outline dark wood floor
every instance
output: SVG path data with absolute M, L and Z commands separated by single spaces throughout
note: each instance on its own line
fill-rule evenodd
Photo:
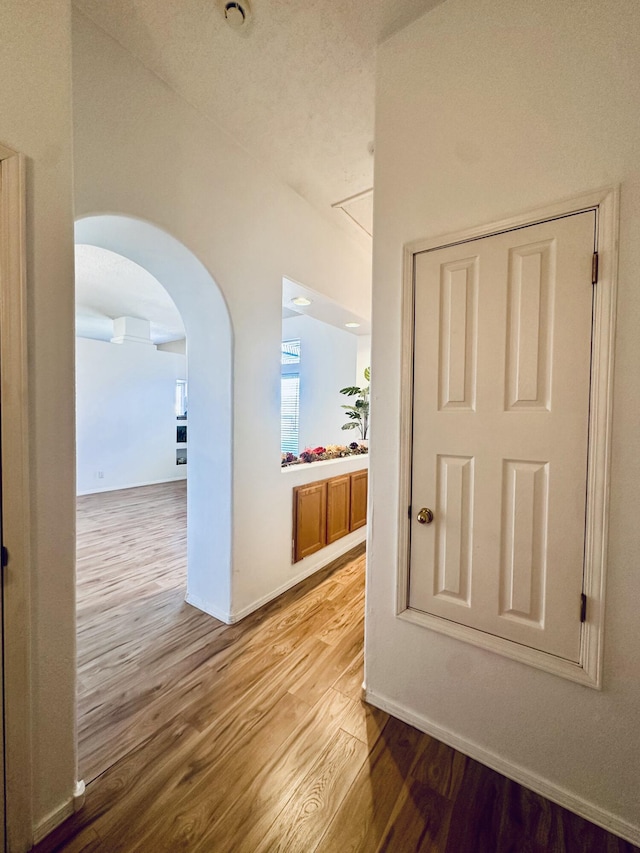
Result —
M 79 625 L 81 774 L 90 779 L 85 808 L 37 847 L 37 851 L 203 851 L 225 853 L 388 851 L 436 851 L 480 853 L 543 851 L 610 853 L 637 849 L 361 701 L 363 624 L 364 558 L 362 547 L 234 626 L 227 627 L 183 604 L 184 538 L 184 490 L 163 485 L 80 500 Z M 101 534 L 116 550 L 101 568 L 95 561 Z M 139 517 L 134 530 L 125 531 L 129 514 Z M 145 502 L 155 500 L 153 512 L 143 521 Z

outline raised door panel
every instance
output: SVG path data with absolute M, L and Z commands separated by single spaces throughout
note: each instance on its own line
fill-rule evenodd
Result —
M 327 483 L 327 545 L 348 534 L 350 530 L 350 505 L 351 479 L 349 475 L 331 478 Z
M 294 563 L 314 553 L 324 547 L 327 543 L 326 536 L 327 489 L 326 481 L 325 481 L 294 488 Z
M 577 662 L 580 658 L 580 602 L 584 558 L 592 312 L 591 262 L 594 245 L 594 211 L 587 212 L 416 255 L 411 548 L 409 607 Z M 417 524 L 418 510 L 425 505 L 434 511 L 433 524 Z
M 350 475 L 351 483 L 350 531 L 353 531 L 365 525 L 367 521 L 367 504 L 368 474 L 368 470 L 361 470 Z

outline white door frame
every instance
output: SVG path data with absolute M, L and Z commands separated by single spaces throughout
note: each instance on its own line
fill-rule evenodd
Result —
M 488 225 L 411 243 L 405 246 L 402 321 L 401 416 L 398 567 L 396 598 L 396 614 L 402 619 L 482 647 L 563 677 L 599 689 L 602 682 L 603 631 L 608 522 L 609 483 L 618 249 L 619 188 L 609 187 Z M 599 261 L 598 282 L 594 292 L 588 462 L 584 589 L 587 599 L 587 611 L 581 639 L 580 663 L 576 664 L 408 607 L 408 591 L 410 548 L 411 458 L 412 432 L 414 305 L 414 256 L 419 253 L 475 240 L 587 210 L 596 211 L 596 249 Z
M 4 622 L 3 626 L 4 658 L 5 795 L 6 847 L 10 850 L 29 850 L 32 844 L 31 713 L 30 656 L 31 619 L 30 606 L 30 539 L 32 530 L 29 479 L 29 421 L 27 375 L 26 203 L 25 157 L 0 144 L 0 378 L 2 443 L 1 452 L 3 506 L 2 511 L 3 539 L 9 554 L 9 564 L 4 570 Z

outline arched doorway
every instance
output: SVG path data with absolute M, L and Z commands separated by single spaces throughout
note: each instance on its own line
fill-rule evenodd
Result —
M 104 248 L 130 259 L 151 273 L 166 289 L 183 319 L 189 347 L 189 477 L 187 507 L 187 602 L 225 622 L 230 622 L 231 598 L 231 529 L 232 513 L 231 486 L 232 424 L 232 329 L 228 310 L 223 295 L 210 274 L 192 252 L 176 239 L 153 224 L 122 215 L 95 215 L 80 219 L 75 225 L 76 242 Z
M 96 582 L 87 594 L 86 537 L 78 527 L 78 683 L 78 756 L 80 772 L 88 783 L 113 764 L 131 747 L 162 726 L 160 709 L 165 687 L 178 671 L 188 670 L 199 638 L 211 634 L 208 614 L 226 622 L 230 621 L 231 555 L 231 513 L 232 333 L 228 310 L 220 290 L 207 270 L 183 244 L 152 224 L 124 216 L 108 215 L 83 218 L 76 223 L 76 245 L 81 250 L 92 250 L 93 259 L 117 259 L 112 278 L 121 275 L 125 289 L 135 290 L 141 279 L 127 278 L 127 270 L 134 267 L 150 280 L 180 315 L 180 327 L 188 343 L 189 385 L 188 440 L 188 484 L 186 506 L 186 596 L 184 592 L 184 479 L 176 478 L 169 469 L 161 480 L 115 485 L 106 489 L 114 499 L 108 511 L 108 522 L 92 531 L 104 542 L 88 562 Z M 184 370 L 184 355 L 155 353 L 155 346 L 144 347 L 138 337 L 115 355 L 117 393 L 94 393 L 98 417 L 110 418 L 103 401 L 123 401 L 122 382 L 126 385 L 125 399 L 136 402 L 122 408 L 122 425 L 126 428 L 127 414 L 142 408 L 136 393 L 150 405 L 157 393 L 158 374 L 147 369 L 152 362 L 181 359 Z M 78 339 L 79 368 L 85 369 L 97 350 L 81 346 Z M 79 419 L 88 386 L 78 369 Z M 130 330 L 134 336 L 139 318 L 123 316 L 125 337 Z M 179 540 L 181 553 L 177 564 L 172 561 L 173 545 Z M 169 568 L 166 577 L 154 574 L 159 563 Z M 125 343 L 116 327 L 111 343 Z M 145 419 L 144 412 L 139 422 L 138 449 Z M 103 339 L 81 342 L 110 347 Z M 86 507 L 84 496 L 78 502 L 80 516 Z M 113 358 L 91 364 L 114 364 Z M 161 368 L 166 391 L 165 365 Z M 105 553 L 113 559 L 100 562 Z M 168 504 L 179 514 L 167 512 Z M 199 610 L 186 607 L 185 600 Z

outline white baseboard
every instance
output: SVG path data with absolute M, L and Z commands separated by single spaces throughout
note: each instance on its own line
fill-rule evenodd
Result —
M 42 840 L 74 813 L 75 809 L 74 805 L 75 797 L 71 797 L 60 806 L 50 813 L 48 816 L 38 823 L 34 829 L 34 845 L 38 843 Z
M 304 569 L 275 589 L 240 610 L 229 612 L 223 611 L 212 603 L 187 592 L 185 599 L 187 603 L 210 615 L 226 624 L 235 624 L 250 614 L 340 557 L 366 540 L 366 525 L 348 537 L 343 538 L 348 540 L 334 550 L 333 547 L 328 555 L 318 553 L 318 559 L 308 558 L 302 561 Z
M 221 610 L 217 607 L 209 602 L 197 596 L 187 592 L 185 599 L 187 603 L 195 607 L 205 613 L 226 624 L 232 624 L 237 619 L 233 619 L 231 614 Z
M 365 694 L 365 701 L 444 743 L 510 779 L 612 833 L 636 845 L 640 845 L 640 826 L 634 825 L 620 817 L 526 769 L 503 758 L 497 754 L 442 727 L 423 716 L 418 715 L 398 704 L 393 700 L 366 689 Z
M 171 482 L 179 482 L 187 479 L 186 473 L 185 475 L 168 478 L 122 485 L 108 486 L 86 490 L 77 491 L 77 496 L 81 496 L 105 492 L 118 491 L 146 486 L 155 485 Z
M 55 829 L 72 815 L 81 809 L 84 804 L 85 798 L 85 785 L 84 781 L 78 780 L 75 785 L 73 795 L 60 806 L 51 812 L 48 816 L 38 823 L 34 829 L 33 838 L 34 845 L 38 843 L 51 833 Z
M 359 535 L 353 534 L 354 538 L 346 544 L 332 552 L 330 556 L 322 556 L 316 561 L 308 563 L 303 570 L 277 588 L 271 591 L 240 610 L 234 612 L 231 617 L 231 622 L 234 623 L 239 621 L 318 571 L 331 563 L 366 540 L 366 525 L 358 531 Z M 302 561 L 303 565 L 312 558 L 307 558 Z
M 227 624 L 235 624 L 270 601 L 276 598 L 305 579 L 326 566 L 366 540 L 366 525 L 346 544 L 318 560 L 307 564 L 303 570 L 280 586 L 240 610 L 229 613 L 221 610 L 211 603 L 189 593 L 185 597 L 185 601 L 200 610 Z
M 82 780 L 77 781 L 75 786 L 73 798 L 73 802 L 74 812 L 78 811 L 84 806 L 85 800 L 85 790 L 86 792 L 85 782 Z

